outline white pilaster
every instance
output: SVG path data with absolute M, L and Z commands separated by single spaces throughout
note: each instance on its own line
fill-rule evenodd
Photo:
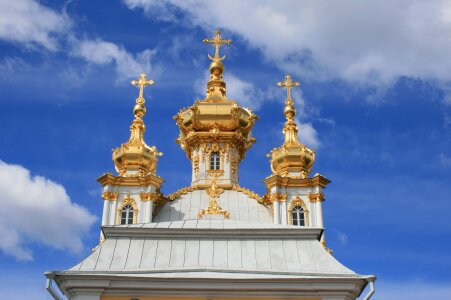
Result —
M 110 221 L 110 202 L 112 201 L 104 200 L 103 199 L 104 204 L 103 208 L 102 223 L 101 225 L 104 226 L 104 225 L 108 225 L 110 224 L 109 219 Z
M 145 204 L 145 220 L 144 218 L 143 223 L 151 223 L 152 221 L 153 205 L 153 201 L 146 201 Z
M 274 217 L 274 224 L 280 224 L 280 205 L 279 201 L 274 201 L 273 205 Z
M 281 221 L 283 225 L 287 225 L 288 224 L 287 221 L 287 202 L 285 201 L 284 200 L 281 204 Z
M 323 219 L 322 205 L 322 201 L 317 201 L 315 206 L 316 216 L 316 226 L 322 228 L 324 228 Z

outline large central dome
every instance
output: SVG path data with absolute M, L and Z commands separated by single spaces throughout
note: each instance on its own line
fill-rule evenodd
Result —
M 213 142 L 224 143 L 238 150 L 240 160 L 243 158 L 245 153 L 256 140 L 250 134 L 257 116 L 250 111 L 252 110 L 239 106 L 235 101 L 227 99 L 226 92 L 226 84 L 223 78 L 224 66 L 222 61 L 226 56 L 220 57 L 217 50 L 214 57 L 209 56 L 212 61 L 210 65 L 210 79 L 207 84 L 206 97 L 202 100 L 198 100 L 190 107 L 182 109 L 174 118 L 180 129 L 180 135 L 177 141 L 190 159 L 194 147 L 198 147 L 200 144 Z M 219 30 L 212 41 L 206 40 L 204 42 L 210 42 L 216 45 L 217 49 L 221 44 L 230 44 L 231 40 L 222 40 Z

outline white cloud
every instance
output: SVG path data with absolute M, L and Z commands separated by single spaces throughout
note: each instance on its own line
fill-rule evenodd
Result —
M 264 100 L 264 96 L 262 91 L 254 86 L 251 82 L 244 81 L 231 73 L 224 74 L 224 79 L 227 85 L 227 95 L 228 99 L 236 100 L 240 105 L 254 110 L 258 110 Z
M 55 11 L 44 6 L 33 0 L 16 0 L 14 1 L 0 1 L 0 39 L 32 46 L 40 45 L 51 51 L 57 50 L 58 44 L 57 36 L 63 34 L 69 29 L 71 24 L 69 19 L 63 14 Z
M 228 74 L 224 74 L 224 80 L 226 83 L 226 95 L 229 100 L 237 101 L 238 104 L 244 107 L 249 108 L 253 110 L 258 110 L 265 99 L 265 95 L 263 91 L 256 87 L 250 82 L 241 79 L 234 74 L 229 72 L 226 73 Z M 207 84 L 208 80 L 209 82 L 210 75 L 209 71 L 206 71 L 202 79 L 196 80 L 194 84 L 195 86 L 195 90 L 203 100 L 205 96 Z
M 21 260 L 32 260 L 32 252 L 29 247 L 31 243 L 36 242 L 60 249 L 66 249 L 77 254 L 83 249 L 82 236 L 86 234 L 95 220 L 95 216 L 91 215 L 87 210 L 72 202 L 66 192 L 64 187 L 41 176 L 31 176 L 29 171 L 22 166 L 9 164 L 0 161 L 0 204 L 2 208 L 0 212 L 0 250 Z
M 130 54 L 125 48 L 112 43 L 98 39 L 96 40 L 91 40 L 75 41 L 73 45 L 72 55 L 80 57 L 91 63 L 101 65 L 114 63 L 116 67 L 116 70 L 119 80 L 135 77 L 141 73 L 149 74 L 151 66 L 151 61 L 157 51 L 148 49 L 136 55 Z
M 241 1 L 237 0 L 225 1 L 181 1 L 167 0 L 165 6 L 152 0 L 126 0 L 125 2 L 131 10 L 140 7 L 153 16 L 160 13 L 160 20 L 166 15 L 168 21 L 180 22 L 180 18 L 173 18 L 175 7 L 189 15 L 183 20 L 209 31 L 219 26 L 240 35 L 252 46 L 260 49 L 266 57 L 286 71 L 316 80 L 341 79 L 356 85 L 389 86 L 401 76 L 446 82 L 451 80 L 451 61 L 449 57 L 451 48 L 451 18 L 451 3 L 446 1 L 414 1 L 398 0 L 381 2 L 376 0 L 366 1 L 351 0 L 341 1 L 312 0 L 308 1 L 285 1 L 283 5 L 275 1 Z
M 301 142 L 307 146 L 313 148 L 311 149 L 317 150 L 320 146 L 321 144 L 316 130 L 311 123 L 303 123 L 298 119 L 297 118 L 296 122 L 298 125 L 299 131 L 299 135 Z

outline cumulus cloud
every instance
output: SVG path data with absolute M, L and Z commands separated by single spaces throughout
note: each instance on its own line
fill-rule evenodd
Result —
M 240 105 L 253 110 L 258 110 L 261 106 L 266 97 L 265 92 L 258 88 L 252 83 L 248 81 L 242 79 L 230 72 L 227 72 L 227 74 L 224 74 L 224 81 L 226 82 L 227 96 L 228 99 L 237 101 Z M 196 80 L 194 84 L 195 86 L 195 90 L 203 100 L 205 96 L 207 83 L 210 77 L 210 73 L 206 71 L 202 79 Z
M 41 243 L 59 249 L 66 249 L 75 253 L 80 252 L 83 248 L 82 238 L 89 230 L 96 218 L 85 209 L 72 202 L 66 192 L 63 186 L 40 176 L 32 176 L 28 170 L 22 166 L 9 164 L 0 160 L 0 204 L 2 208 L 0 212 L 0 250 L 5 253 L 14 257 L 19 260 L 29 260 L 33 258 L 30 244 L 34 242 Z
M 186 13 L 185 21 L 210 31 L 218 26 L 238 34 L 252 46 L 261 50 L 266 58 L 274 62 L 286 71 L 316 80 L 341 79 L 357 85 L 388 86 L 402 76 L 447 82 L 451 79 L 451 62 L 448 58 L 451 48 L 451 28 L 451 3 L 446 1 L 415 1 L 398 0 L 381 2 L 376 0 L 366 1 L 351 0 L 341 1 L 312 0 L 308 1 L 285 1 L 283 6 L 274 1 L 203 1 L 199 0 L 185 1 L 165 0 L 166 6 L 151 0 L 124 0 L 130 9 L 142 8 L 146 13 L 167 15 L 167 21 L 179 22 L 180 18 L 172 18 L 177 9 Z
M 7 41 L 20 43 L 30 46 L 34 46 L 38 45 L 52 51 L 57 50 L 59 43 L 57 37 L 65 32 L 70 28 L 71 22 L 64 14 L 57 12 L 44 6 L 33 0 L 17 0 L 15 1 L 0 1 L 0 38 Z
M 136 76 L 141 73 L 149 73 L 151 65 L 151 61 L 155 54 L 156 50 L 147 49 L 137 55 L 133 55 L 124 48 L 113 43 L 98 39 L 96 40 L 90 40 L 76 41 L 73 46 L 72 55 L 80 57 L 88 62 L 101 65 L 113 63 L 115 64 L 118 77 L 119 80 L 121 80 Z
M 299 120 L 299 119 L 295 119 L 299 129 L 299 134 L 301 142 L 307 146 L 315 150 L 319 148 L 321 144 L 318 135 L 318 133 L 311 123 L 304 123 Z

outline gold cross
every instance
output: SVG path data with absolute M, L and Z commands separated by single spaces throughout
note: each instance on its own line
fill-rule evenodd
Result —
M 300 83 L 298 82 L 292 81 L 292 79 L 290 75 L 286 75 L 285 77 L 285 81 L 283 82 L 279 82 L 276 84 L 280 87 L 284 87 L 287 91 L 287 99 L 291 99 L 291 88 L 300 86 Z
M 216 61 L 220 61 L 224 59 L 225 57 L 225 55 L 222 57 L 219 56 L 219 47 L 225 45 L 229 45 L 233 42 L 229 39 L 228 40 L 222 39 L 221 32 L 218 28 L 215 32 L 215 36 L 211 40 L 205 39 L 204 38 L 203 43 L 208 44 L 213 44 L 215 47 L 216 49 L 214 58 L 209 55 L 208 56 L 211 60 Z
M 131 81 L 131 84 L 135 86 L 139 87 L 140 91 L 139 92 L 139 97 L 137 98 L 137 102 L 143 102 L 144 97 L 143 96 L 143 91 L 145 86 L 154 84 L 154 81 L 152 80 L 148 80 L 146 76 L 146 74 L 142 73 L 144 74 L 141 74 L 138 80 L 135 80 Z

